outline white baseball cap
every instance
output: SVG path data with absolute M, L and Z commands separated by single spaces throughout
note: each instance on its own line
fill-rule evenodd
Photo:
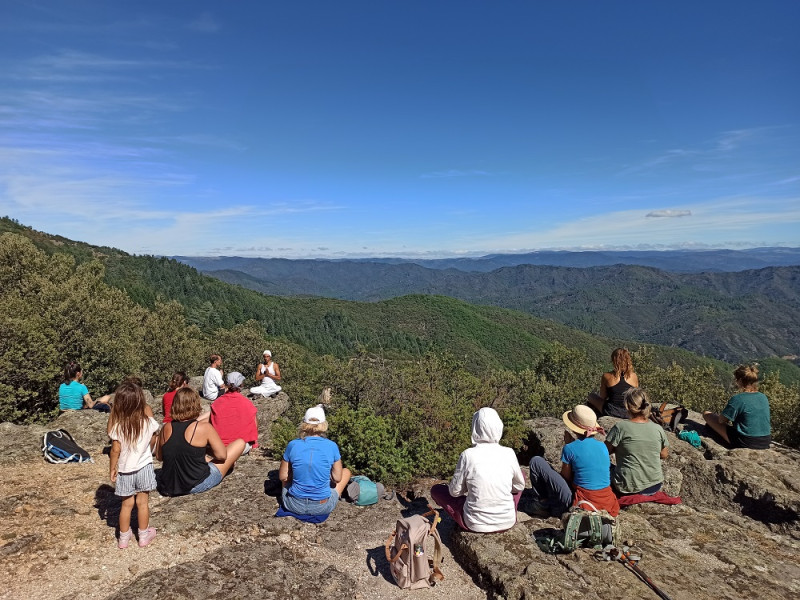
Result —
M 305 413 L 304 417 L 303 422 L 309 424 L 320 424 L 326 422 L 326 418 L 322 403 L 315 406 L 308 409 Z

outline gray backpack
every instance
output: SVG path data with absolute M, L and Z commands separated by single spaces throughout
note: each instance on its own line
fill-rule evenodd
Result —
M 442 551 L 441 540 L 436 527 L 439 519 L 438 512 L 432 509 L 427 513 L 399 519 L 396 524 L 396 529 L 390 535 L 385 544 L 385 551 L 391 573 L 399 587 L 405 589 L 429 588 L 445 578 L 439 567 L 442 560 Z M 434 546 L 432 557 L 425 549 L 429 537 L 433 539 Z

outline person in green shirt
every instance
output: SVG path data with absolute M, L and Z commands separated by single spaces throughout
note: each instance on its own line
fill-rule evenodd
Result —
M 720 414 L 709 411 L 704 412 L 704 417 L 708 426 L 733 448 L 768 449 L 771 443 L 771 425 L 769 401 L 765 395 L 758 391 L 758 365 L 740 365 L 734 372 L 735 381 L 739 392 L 733 396 Z
M 651 495 L 661 490 L 664 478 L 661 463 L 668 455 L 668 441 L 663 428 L 650 420 L 651 405 L 645 391 L 637 386 L 626 391 L 623 397 L 629 420 L 622 420 L 616 423 L 609 432 L 605 442 L 610 454 L 616 454 L 616 463 L 612 483 L 613 488 L 618 495 L 640 494 Z

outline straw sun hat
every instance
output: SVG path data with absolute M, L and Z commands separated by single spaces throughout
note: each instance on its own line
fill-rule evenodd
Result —
M 571 410 L 563 413 L 562 419 L 566 427 L 572 431 L 580 434 L 593 435 L 596 433 L 605 433 L 602 427 L 598 426 L 596 414 L 591 407 L 584 405 L 577 405 Z

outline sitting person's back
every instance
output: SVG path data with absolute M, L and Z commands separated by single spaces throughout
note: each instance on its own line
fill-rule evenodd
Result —
M 577 487 L 583 488 L 587 490 L 599 490 L 610 486 L 610 462 L 608 450 L 603 443 L 592 436 L 587 437 L 580 437 L 565 445 L 562 450 L 562 462 L 571 465 L 572 471 L 572 484 Z
M 222 369 L 222 359 L 220 355 L 216 354 L 212 354 L 209 358 L 209 367 L 205 369 L 202 388 L 202 396 L 209 400 L 215 400 L 219 395 L 225 391 L 226 387 L 223 380 Z
M 343 466 L 339 449 L 335 442 L 326 438 L 328 425 L 322 405 L 318 405 L 307 410 L 298 431 L 298 438 L 289 441 L 279 467 L 279 478 L 283 485 L 282 489 L 281 504 L 284 509 L 296 515 L 321 516 L 329 514 L 337 505 L 344 489 L 350 480 L 351 471 Z
M 601 378 L 599 394 L 590 393 L 586 402 L 600 415 L 610 416 L 627 420 L 628 416 L 625 406 L 624 395 L 629 389 L 639 386 L 638 376 L 634 371 L 630 352 L 625 348 L 617 348 L 612 352 L 611 359 L 614 370 L 603 374 Z
M 614 471 L 613 487 L 618 494 L 625 495 L 636 494 L 651 495 L 660 490 L 664 479 L 661 461 L 668 456 L 668 441 L 663 429 L 650 419 L 651 405 L 645 391 L 639 388 L 633 388 L 625 394 L 626 408 L 630 419 L 617 422 L 609 432 L 606 439 L 606 445 L 610 453 L 616 453 L 616 467 Z
M 472 441 L 474 445 L 462 452 L 449 486 L 438 485 L 431 489 L 431 497 L 450 514 L 459 525 L 475 532 L 494 532 L 509 529 L 516 523 L 516 506 L 525 483 L 514 451 L 499 444 L 503 431 L 503 424 L 497 412 L 491 408 L 482 408 L 472 416 Z
M 598 425 L 595 413 L 590 407 L 579 405 L 563 414 L 562 419 L 566 427 L 561 458 L 561 472 L 556 472 L 541 455 L 533 457 L 530 463 L 530 473 L 533 497 L 535 501 L 532 512 L 539 516 L 560 516 L 572 506 L 577 506 L 587 501 L 598 510 L 607 510 L 613 517 L 619 513 L 619 505 L 610 485 L 610 459 L 608 450 L 605 444 L 594 438 L 596 433 L 605 434 L 604 430 Z
M 177 496 L 204 492 L 219 484 L 245 449 L 245 442 L 239 438 L 226 446 L 210 423 L 198 419 L 201 412 L 200 397 L 189 386 L 177 390 L 172 407 L 172 421 L 164 424 L 159 436 L 156 448 L 156 457 L 164 463 L 158 478 L 158 491 L 164 496 Z M 210 461 L 205 457 L 208 448 L 212 456 Z
M 211 408 L 210 422 L 226 446 L 237 439 L 242 439 L 249 444 L 256 445 L 258 438 L 257 409 L 251 401 L 240 393 L 240 387 L 244 380 L 244 376 L 236 371 L 227 375 L 227 390 L 212 403 Z
M 734 379 L 739 392 L 730 399 L 720 415 L 706 410 L 704 417 L 707 424 L 732 448 L 769 449 L 771 444 L 771 421 L 769 401 L 765 395 L 758 391 L 758 365 L 741 365 L 734 371 Z

